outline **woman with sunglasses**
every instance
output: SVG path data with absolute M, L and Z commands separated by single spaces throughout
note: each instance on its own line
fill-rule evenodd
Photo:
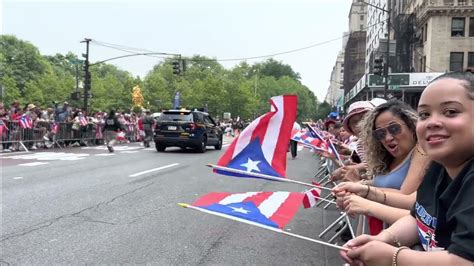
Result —
M 362 235 L 346 243 L 345 247 L 349 248 L 349 252 L 341 252 L 341 256 L 349 263 L 361 263 L 368 265 L 473 265 L 474 259 L 474 197 L 474 74 L 455 72 L 445 74 L 432 81 L 422 94 L 419 103 L 418 110 L 420 118 L 416 130 L 421 145 L 433 161 L 417 191 L 416 203 L 413 207 L 411 213 L 399 220 L 386 230 L 376 236 Z M 407 247 L 418 243 L 422 244 L 424 252 L 411 250 Z
M 359 193 L 353 194 L 341 187 L 337 187 L 334 191 L 338 199 L 338 205 L 350 214 L 364 214 L 368 216 L 369 231 L 373 235 L 378 234 L 384 227 L 383 222 L 390 224 L 409 213 L 408 209 L 391 208 L 386 206 L 386 194 L 390 190 L 408 195 L 415 191 L 421 182 L 423 175 L 429 160 L 417 145 L 416 129 L 417 116 L 414 110 L 406 104 L 397 100 L 392 100 L 377 107 L 365 118 L 361 125 L 362 130 L 361 135 L 362 144 L 367 151 L 366 158 L 368 170 L 373 176 L 373 180 L 367 183 Z M 374 196 L 382 194 L 384 195 L 375 201 L 368 200 Z

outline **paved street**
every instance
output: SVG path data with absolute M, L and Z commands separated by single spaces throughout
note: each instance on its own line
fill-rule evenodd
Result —
M 2 176 L 2 241 L 1 263 L 9 264 L 123 263 L 182 264 L 227 264 L 298 265 L 302 264 L 323 265 L 342 265 L 336 250 L 244 224 L 179 207 L 178 202 L 191 203 L 200 196 L 210 192 L 289 191 L 303 191 L 303 186 L 252 179 L 240 179 L 214 174 L 205 164 L 215 163 L 223 151 L 216 151 L 211 148 L 203 155 L 190 150 L 169 149 L 164 153 L 158 153 L 152 148 L 145 149 L 137 143 L 118 145 L 115 153 L 109 155 L 104 146 L 72 148 L 36 151 L 28 153 L 1 154 Z M 315 208 L 307 210 L 302 208 L 286 228 L 290 232 L 314 238 L 336 217 L 338 211 Z M 288 160 L 287 175 L 291 178 L 308 182 L 314 174 L 318 164 L 316 159 L 306 151 L 300 151 L 296 160 Z

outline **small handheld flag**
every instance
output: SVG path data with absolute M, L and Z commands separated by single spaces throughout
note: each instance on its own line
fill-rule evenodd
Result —
M 334 248 L 348 251 L 348 249 L 337 245 L 291 233 L 281 229 L 291 220 L 301 204 L 302 194 L 293 192 L 248 192 L 235 194 L 225 193 L 211 193 L 204 196 L 191 205 L 183 203 L 178 204 L 183 207 L 196 210 L 217 216 L 252 225 L 279 233 L 302 239 Z
M 250 125 L 245 128 L 242 132 L 232 143 L 217 163 L 220 169 L 214 169 L 214 171 L 221 174 L 242 177 L 248 177 L 259 178 L 255 174 L 261 174 L 278 177 L 285 177 L 286 173 L 286 154 L 294 122 L 296 118 L 297 106 L 297 96 L 293 95 L 274 96 L 270 101 L 271 107 L 271 111 L 253 121 Z M 226 171 L 226 169 L 235 169 L 245 171 L 239 174 L 232 171 Z
M 30 117 L 26 115 L 25 115 L 21 116 L 21 117 L 19 121 L 20 127 L 24 129 L 32 129 L 33 127 L 33 125 Z

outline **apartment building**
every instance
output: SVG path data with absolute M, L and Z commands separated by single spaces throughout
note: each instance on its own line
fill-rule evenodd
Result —
M 344 94 L 343 84 L 344 82 L 344 52 L 342 49 L 338 54 L 330 76 L 330 84 L 326 94 L 325 101 L 331 105 L 332 107 L 336 108 L 343 103 L 342 101 Z
M 390 45 L 390 72 L 388 80 L 388 97 L 398 98 L 413 106 L 417 105 L 421 93 L 430 81 L 445 72 L 450 71 L 474 71 L 474 0 L 388 0 L 388 4 L 384 1 L 374 0 L 369 2 L 390 11 L 391 20 Z M 345 96 L 345 107 L 356 100 L 368 100 L 374 97 L 381 97 L 384 93 L 384 81 L 383 77 L 372 75 L 372 68 L 373 60 L 376 56 L 385 57 L 386 49 L 386 25 L 371 27 L 375 22 L 382 21 L 388 13 L 368 6 L 366 61 L 366 73 L 350 90 Z
M 412 59 L 413 68 L 418 72 L 437 72 L 474 70 L 474 0 L 432 0 L 426 1 L 418 0 L 408 1 L 404 13 L 412 13 L 416 15 L 415 29 L 418 42 L 414 48 L 415 52 Z
M 344 73 L 344 80 L 343 84 L 344 88 L 344 94 L 348 93 L 357 82 L 365 73 L 365 64 L 366 42 L 367 12 L 367 5 L 359 0 L 354 0 L 349 11 L 349 31 L 348 40 L 345 48 L 344 59 L 345 70 Z
M 382 10 L 389 10 L 387 0 L 367 0 L 366 3 L 368 3 L 367 8 L 367 24 L 366 43 L 365 66 L 365 73 L 372 73 L 374 59 L 379 58 L 385 58 L 386 54 L 386 42 L 388 35 L 388 26 L 387 28 L 388 13 Z M 392 48 L 396 47 L 392 44 Z

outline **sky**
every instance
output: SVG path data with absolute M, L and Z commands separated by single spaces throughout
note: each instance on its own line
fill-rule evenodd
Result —
M 85 43 L 79 42 L 85 38 L 94 40 L 90 46 L 90 63 L 128 54 L 127 52 L 98 45 L 102 43 L 117 45 L 164 53 L 186 56 L 201 55 L 219 60 L 224 59 L 258 57 L 262 58 L 245 60 L 249 64 L 263 61 L 269 58 L 264 56 L 296 50 L 300 50 L 271 57 L 289 66 L 301 75 L 301 82 L 315 93 L 320 101 L 324 100 L 330 81 L 330 74 L 342 45 L 342 36 L 348 29 L 348 14 L 352 0 L 154 0 L 104 0 L 100 1 L 84 0 L 69 1 L 49 0 L 0 0 L 1 20 L 0 25 L 1 33 L 15 36 L 36 46 L 43 55 L 65 54 L 71 52 L 79 56 L 86 51 Z M 158 57 L 136 56 L 107 62 L 137 76 L 144 77 L 155 65 L 164 59 Z M 229 69 L 244 60 L 219 62 Z

